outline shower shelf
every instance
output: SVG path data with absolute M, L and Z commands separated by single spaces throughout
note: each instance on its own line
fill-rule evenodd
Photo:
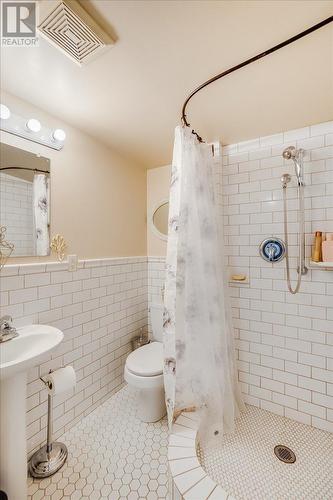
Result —
M 333 270 L 333 262 L 315 262 L 311 260 L 309 262 L 309 266 L 310 268 L 314 268 L 326 270 Z

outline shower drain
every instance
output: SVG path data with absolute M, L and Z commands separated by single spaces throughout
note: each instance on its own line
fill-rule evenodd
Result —
M 294 452 L 289 448 L 283 445 L 279 445 L 275 446 L 274 451 L 275 454 L 279 460 L 285 463 L 293 463 L 296 461 L 296 457 Z

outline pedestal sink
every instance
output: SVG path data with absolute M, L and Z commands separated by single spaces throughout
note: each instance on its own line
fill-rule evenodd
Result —
M 63 333 L 54 327 L 43 325 L 30 325 L 17 329 L 19 336 L 0 344 L 0 490 L 5 492 L 10 500 L 27 500 L 27 461 L 26 438 L 26 394 L 27 370 L 37 365 L 45 358 L 45 354 L 55 348 L 63 340 Z

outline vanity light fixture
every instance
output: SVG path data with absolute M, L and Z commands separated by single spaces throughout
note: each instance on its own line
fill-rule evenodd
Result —
M 0 106 L 0 117 L 2 120 L 6 120 L 10 118 L 11 114 L 10 110 L 9 109 L 6 105 L 2 104 Z
M 60 129 L 56 129 L 52 134 L 53 141 L 54 140 L 60 142 L 64 142 L 66 138 L 66 134 L 64 130 Z
M 32 118 L 28 120 L 26 124 L 27 129 L 31 132 L 37 133 L 38 132 L 41 130 L 41 123 L 36 119 Z
M 59 128 L 55 129 L 51 129 L 42 125 L 36 118 L 30 118 L 28 119 L 16 114 L 12 113 L 5 104 L 1 104 L 0 111 L 0 129 L 6 132 L 23 138 L 43 145 L 45 146 L 59 151 L 63 148 L 66 137 L 65 131 Z

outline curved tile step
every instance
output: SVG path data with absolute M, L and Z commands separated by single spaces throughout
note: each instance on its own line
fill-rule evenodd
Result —
M 199 412 L 183 412 L 177 419 L 169 438 L 168 455 L 169 468 L 171 477 L 171 500 L 236 500 L 232 496 L 227 493 L 223 488 L 211 479 L 202 467 L 199 462 L 196 451 L 196 443 L 200 420 Z

